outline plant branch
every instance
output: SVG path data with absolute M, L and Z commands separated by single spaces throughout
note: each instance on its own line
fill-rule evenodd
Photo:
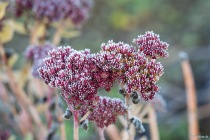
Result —
M 196 93 L 195 84 L 194 80 L 193 75 L 189 61 L 186 53 L 182 52 L 181 54 L 180 52 L 181 61 L 181 65 L 183 73 L 185 85 L 186 87 L 187 99 L 188 117 L 188 121 L 189 135 L 192 136 L 198 136 L 199 134 L 199 129 L 197 113 L 197 104 Z M 195 140 L 198 140 L 198 137 L 195 137 Z
M 108 135 L 111 140 L 121 140 L 120 133 L 117 127 L 115 127 L 117 126 L 112 124 L 108 126 L 105 130 L 105 131 Z
M 57 26 L 56 31 L 54 34 L 53 39 L 53 43 L 54 45 L 58 45 L 60 43 L 61 39 L 61 33 L 63 29 L 63 25 L 64 27 L 63 22 L 59 22 L 61 23 Z
M 127 92 L 125 95 L 125 101 L 127 109 L 126 115 L 127 125 L 127 129 L 129 129 L 130 125 L 130 119 L 129 121 L 130 117 L 130 96 Z
M 74 118 L 74 140 L 79 140 L 79 123 L 78 116 L 79 118 L 79 113 L 76 109 L 73 114 Z
M 0 48 L 3 62 L 5 64 L 7 76 L 8 76 L 9 84 L 18 102 L 24 109 L 28 111 L 30 115 L 33 120 L 37 125 L 41 131 L 40 135 L 43 135 L 40 137 L 44 138 L 44 134 L 46 134 L 46 130 L 43 124 L 42 123 L 38 113 L 34 107 L 30 99 L 30 98 L 27 97 L 26 94 L 20 87 L 15 80 L 15 76 L 14 76 L 12 71 L 10 67 L 8 66 L 7 65 L 7 59 L 5 54 L 4 49 L 2 44 L 0 44 Z
M 99 139 L 101 140 L 105 140 L 104 133 L 104 128 L 99 128 L 98 126 Z
M 83 122 L 86 118 L 87 119 L 91 112 L 90 110 L 80 119 L 79 123 Z
M 159 140 L 158 123 L 157 125 L 156 113 L 153 107 L 150 106 L 149 109 L 148 113 L 149 117 L 149 123 L 150 129 L 151 139 L 154 140 Z

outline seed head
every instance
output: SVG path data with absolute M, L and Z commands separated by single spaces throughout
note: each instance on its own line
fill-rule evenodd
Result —
M 70 109 L 66 108 L 64 115 L 63 113 L 63 118 L 69 120 L 72 115 L 72 111 L 71 113 Z
M 135 100 L 139 98 L 138 94 L 135 90 L 134 92 L 132 92 L 130 96 L 131 96 L 132 100 Z
M 74 110 L 78 110 L 80 113 L 81 118 L 90 110 L 92 110 L 87 119 L 96 123 L 98 127 L 102 128 L 116 122 L 117 115 L 122 115 L 126 113 L 125 103 L 119 99 L 112 99 L 105 97 L 98 96 L 98 89 L 103 88 L 107 91 L 109 91 L 117 80 L 123 88 L 119 90 L 119 93 L 130 95 L 132 102 L 135 104 L 139 103 L 141 97 L 144 101 L 152 100 L 159 89 L 156 83 L 158 82 L 160 77 L 163 73 L 163 67 L 160 62 L 156 62 L 156 58 L 162 56 L 167 56 L 160 53 L 166 51 L 168 47 L 162 47 L 164 46 L 157 36 L 150 33 L 146 33 L 146 39 L 156 42 L 159 42 L 159 47 L 153 45 L 144 40 L 142 40 L 148 45 L 143 47 L 141 51 L 141 42 L 136 41 L 139 46 L 140 44 L 140 52 L 139 47 L 135 47 L 121 42 L 117 43 L 110 41 L 101 45 L 101 51 L 98 53 L 91 53 L 89 49 L 79 51 L 75 50 L 69 46 L 67 47 L 59 47 L 48 52 L 48 57 L 44 59 L 44 65 L 39 68 L 38 71 L 40 76 L 49 86 L 58 88 L 62 90 L 61 96 L 65 99 L 66 103 L 73 107 Z M 137 131 L 143 130 L 140 121 L 136 120 L 132 120 L 135 126 Z M 155 48 L 161 49 L 150 56 L 146 51 L 154 51 Z
M 88 131 L 89 125 L 89 123 L 88 119 L 86 119 L 80 123 L 81 127 L 86 131 Z
M 143 126 L 141 121 L 137 118 L 136 117 L 132 117 L 130 120 L 130 121 L 134 126 L 137 132 L 141 133 L 145 132 L 145 130 Z

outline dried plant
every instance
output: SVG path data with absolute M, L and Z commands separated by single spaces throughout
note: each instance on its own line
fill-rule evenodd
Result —
M 68 105 L 69 109 L 73 112 L 75 120 L 75 124 L 78 124 L 78 116 L 84 117 L 90 121 L 96 122 L 97 126 L 102 128 L 116 122 L 116 116 L 126 114 L 128 124 L 133 123 L 137 131 L 141 132 L 143 128 L 140 121 L 130 114 L 130 99 L 136 105 L 141 97 L 144 101 L 152 100 L 159 89 L 156 83 L 161 75 L 163 74 L 163 67 L 160 62 L 156 62 L 156 59 L 160 57 L 164 58 L 168 56 L 167 50 L 168 48 L 168 44 L 160 40 L 158 35 L 151 32 L 146 32 L 146 34 L 140 36 L 133 41 L 139 46 L 135 47 L 121 42 L 117 43 L 110 41 L 106 44 L 104 42 L 101 46 L 101 50 L 99 53 L 91 54 L 90 50 L 86 49 L 81 51 L 77 51 L 70 47 L 61 47 L 48 51 L 48 57 L 44 59 L 44 65 L 38 69 L 40 76 L 49 86 L 58 88 L 62 90 L 61 96 L 62 96 Z M 111 99 L 107 97 L 102 97 L 98 95 L 98 88 L 105 88 L 108 92 L 117 80 L 121 86 L 120 93 L 125 97 L 125 103 L 119 99 Z

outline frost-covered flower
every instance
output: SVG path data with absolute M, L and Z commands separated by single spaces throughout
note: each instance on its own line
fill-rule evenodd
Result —
M 43 60 L 46 56 L 47 58 L 47 55 L 48 51 L 55 48 L 56 47 L 50 44 L 46 43 L 46 44 L 40 46 L 38 45 L 39 46 L 36 45 L 28 46 L 26 51 L 25 52 L 25 56 L 28 60 L 32 60 L 32 68 L 31 70 L 34 77 L 39 77 L 39 75 L 37 70 L 38 68 L 43 66 L 44 65 Z
M 137 103 L 137 98 L 134 99 L 132 93 L 136 93 L 138 98 L 142 97 L 145 101 L 153 99 L 159 88 L 156 83 L 163 73 L 163 67 L 160 62 L 156 62 L 157 56 L 161 56 L 158 50 L 156 57 L 150 56 L 145 51 L 140 49 L 141 45 L 136 47 L 126 44 L 122 42 L 116 43 L 112 41 L 108 41 L 108 43 L 100 45 L 102 50 L 98 53 L 93 54 L 87 49 L 80 51 L 75 50 L 70 47 L 61 47 L 48 51 L 48 57 L 44 59 L 44 66 L 40 67 L 38 70 L 40 76 L 46 83 L 52 87 L 56 87 L 62 90 L 61 96 L 65 99 L 66 103 L 73 107 L 74 110 L 79 110 L 81 116 L 84 116 L 87 111 L 91 110 L 91 113 L 88 118 L 89 121 L 95 121 L 98 126 L 101 127 L 107 126 L 112 123 L 115 123 L 117 115 L 121 115 L 127 112 L 124 104 L 125 103 L 118 99 L 112 99 L 98 96 L 98 88 L 103 88 L 109 91 L 113 85 L 114 82 L 118 81 L 122 87 L 123 94 L 127 94 L 133 98 L 134 102 Z M 156 46 L 151 45 L 145 48 L 152 52 Z M 159 48 L 163 51 L 167 54 L 166 50 Z M 154 39 L 159 40 L 159 37 Z M 168 55 L 164 55 L 165 58 Z
M 163 68 L 160 62 L 156 62 L 155 59 L 150 60 L 146 57 L 148 56 L 142 52 L 138 52 L 139 47 L 134 47 L 127 44 L 121 43 L 123 42 L 117 43 L 112 42 L 114 41 L 110 41 L 106 44 L 102 44 L 101 47 L 102 48 L 101 55 L 98 55 L 98 66 L 102 68 L 106 67 L 118 76 L 116 76 L 121 85 L 123 85 L 125 91 L 129 94 L 137 90 L 141 97 L 142 97 L 146 100 L 153 99 L 155 94 L 158 90 L 159 89 L 156 83 L 159 79 L 159 78 L 163 73 Z
M 70 6 L 69 8 L 68 0 L 35 0 L 34 2 L 33 9 L 34 15 L 35 13 L 36 18 L 41 19 L 45 19 L 45 18 L 49 20 L 50 21 L 56 21 L 61 20 L 65 18 L 66 14 L 71 8 Z
M 98 101 L 93 110 L 90 114 L 87 119 L 90 121 L 94 121 L 97 125 L 97 126 L 102 128 L 105 127 L 110 126 L 108 125 L 112 124 L 116 123 L 116 118 L 118 115 L 122 115 L 126 113 L 126 108 L 123 101 L 119 99 L 113 98 L 113 99 L 106 97 L 100 97 L 98 100 Z M 89 109 L 88 107 L 84 106 L 81 110 L 80 112 L 81 116 L 84 116 Z
M 15 6 L 15 10 L 16 16 L 20 16 L 25 12 L 32 13 L 33 17 L 34 15 L 36 19 L 41 20 L 46 19 L 51 22 L 54 21 L 62 21 L 68 19 L 69 19 L 73 22 L 72 23 L 76 25 L 81 24 L 89 18 L 89 14 L 93 4 L 93 1 L 91 0 L 15 0 L 16 4 Z
M 148 56 L 149 56 L 154 59 L 162 57 L 162 58 L 164 57 L 168 57 L 168 51 L 167 53 L 168 47 L 169 46 L 166 42 L 160 41 L 159 36 L 160 35 L 156 34 L 152 31 L 149 31 L 147 32 L 143 35 L 139 35 L 138 38 L 133 40 L 133 42 L 137 44 L 138 46 L 139 44 L 140 50 L 141 51 L 147 55 Z

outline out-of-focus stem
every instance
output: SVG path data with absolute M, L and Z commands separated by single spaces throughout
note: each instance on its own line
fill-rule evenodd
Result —
M 6 65 L 7 60 L 3 46 L 1 42 L 0 43 L 0 53 L 3 65 Z
M 194 80 L 193 75 L 189 61 L 186 53 L 182 52 L 181 54 L 180 52 L 181 61 L 181 65 L 183 73 L 185 85 L 186 86 L 187 98 L 188 117 L 189 127 L 188 125 L 189 131 L 189 135 L 192 136 L 198 136 L 199 134 L 199 129 L 197 113 L 197 105 L 196 92 Z M 194 140 L 198 140 L 198 137 L 194 137 Z
M 53 98 L 53 89 L 50 87 L 48 87 L 48 94 L 47 98 L 48 104 L 49 106 L 52 102 Z M 52 124 L 52 114 L 48 108 L 47 115 L 47 120 L 48 128 L 50 128 Z M 55 104 L 57 104 L 56 102 Z
M 111 140 L 121 140 L 120 133 L 117 127 L 115 127 L 117 126 L 112 124 L 108 126 L 105 130 L 105 131 L 108 135 Z
M 54 34 L 53 39 L 53 44 L 57 46 L 60 42 L 61 40 L 61 33 L 64 27 L 62 26 L 64 26 L 63 23 L 64 22 L 59 22 L 61 23 L 57 26 L 56 31 Z
M 36 34 L 37 32 L 36 31 L 39 24 L 36 20 L 35 23 L 34 27 L 31 31 L 30 38 L 30 44 L 34 44 L 38 43 L 38 39 Z
M 62 122 L 60 126 L 61 140 L 66 140 L 66 134 L 65 123 Z
M 46 32 L 47 32 L 46 28 L 48 27 L 47 24 L 48 26 L 48 21 L 35 21 L 34 27 L 33 28 L 30 33 L 30 44 L 36 44 L 41 43 L 42 45 L 45 41 L 46 37 Z
M 154 140 L 159 140 L 159 135 L 157 121 L 156 117 L 156 113 L 153 107 L 150 107 L 149 110 L 148 114 L 149 120 L 150 131 L 151 139 Z
M 101 140 L 105 140 L 104 133 L 104 128 L 99 128 L 98 126 L 99 138 Z
M 56 106 L 56 112 L 58 113 L 55 113 L 59 115 L 57 116 L 58 118 L 59 123 L 60 121 L 60 130 L 61 140 L 66 140 L 66 132 L 65 123 L 63 121 L 63 116 L 62 118 L 63 112 L 60 108 L 59 105 L 59 95 L 57 90 L 54 90 L 55 94 L 56 104 L 55 108 Z
M 31 66 L 31 64 L 27 63 L 26 63 L 21 70 L 19 76 L 20 79 L 21 77 L 21 81 L 19 83 L 20 88 L 23 89 L 28 79 L 29 73 Z
M 130 116 L 131 118 L 130 113 L 130 96 L 127 92 L 125 95 L 125 102 L 127 109 L 126 116 L 127 126 L 126 130 L 127 128 L 127 132 L 129 136 L 129 140 L 131 140 L 131 139 L 132 135 L 131 137 L 130 127 L 130 123 L 131 125 L 130 120 Z
M 142 111 L 139 116 L 141 117 L 139 118 L 142 118 L 149 112 L 150 106 L 151 105 L 145 105 Z
M 125 96 L 125 101 L 127 109 L 126 115 L 127 125 L 127 129 L 129 129 L 130 121 L 129 122 L 130 116 L 130 98 L 129 94 L 126 93 Z
M 79 119 L 78 121 L 79 117 L 78 119 L 79 115 L 79 112 L 77 110 L 73 112 L 75 113 L 73 114 L 74 118 L 74 140 L 79 140 Z
M 23 90 L 21 89 L 20 88 L 15 80 L 15 76 L 14 76 L 12 71 L 11 68 L 6 65 L 7 61 L 6 55 L 5 54 L 4 49 L 2 44 L 0 44 L 0 48 L 3 62 L 5 64 L 7 75 L 9 79 L 9 84 L 18 102 L 24 109 L 28 111 L 31 117 L 37 125 L 42 133 L 40 133 L 40 135 L 43 139 L 44 137 L 44 135 L 46 131 L 41 121 L 38 113 L 32 103 L 30 99 L 31 98 L 28 98 Z
M 12 107 L 11 100 L 10 102 L 8 95 L 9 97 L 9 95 L 6 90 L 2 82 L 1 82 L 2 80 L 0 76 L 0 97 L 3 102 L 6 106 L 7 110 L 8 108 L 9 110 L 12 114 L 14 118 L 14 120 L 16 120 L 18 128 L 22 135 L 25 136 L 27 133 L 29 129 L 28 129 L 26 125 L 21 125 L 22 122 L 23 124 L 23 121 L 18 119 L 18 114 L 15 108 L 14 107 L 13 105 Z M 21 105 L 20 108 L 21 106 L 21 111 L 24 112 L 25 112 L 25 111 Z M 28 120 L 25 120 L 24 119 L 25 123 L 29 124 L 30 123 L 26 122 Z
M 79 123 L 80 123 L 86 119 L 87 119 L 91 112 L 90 110 L 80 119 Z
M 37 78 L 33 78 L 32 81 L 32 83 L 36 85 L 36 91 L 37 89 L 36 95 L 38 95 L 38 97 L 42 97 L 44 92 L 45 92 L 44 89 L 44 88 L 43 84 L 41 80 Z
M 31 101 L 26 95 L 22 89 L 21 90 L 15 81 L 14 82 L 15 78 L 11 70 L 11 69 L 8 68 L 7 70 L 7 74 L 9 78 L 9 83 L 13 92 L 14 93 L 16 97 L 19 102 L 19 103 L 23 104 L 24 108 L 27 108 L 29 111 L 35 123 L 38 125 L 40 129 L 44 129 L 44 128 L 42 124 L 39 116 L 37 111 L 35 110 L 34 106 L 33 106 Z

